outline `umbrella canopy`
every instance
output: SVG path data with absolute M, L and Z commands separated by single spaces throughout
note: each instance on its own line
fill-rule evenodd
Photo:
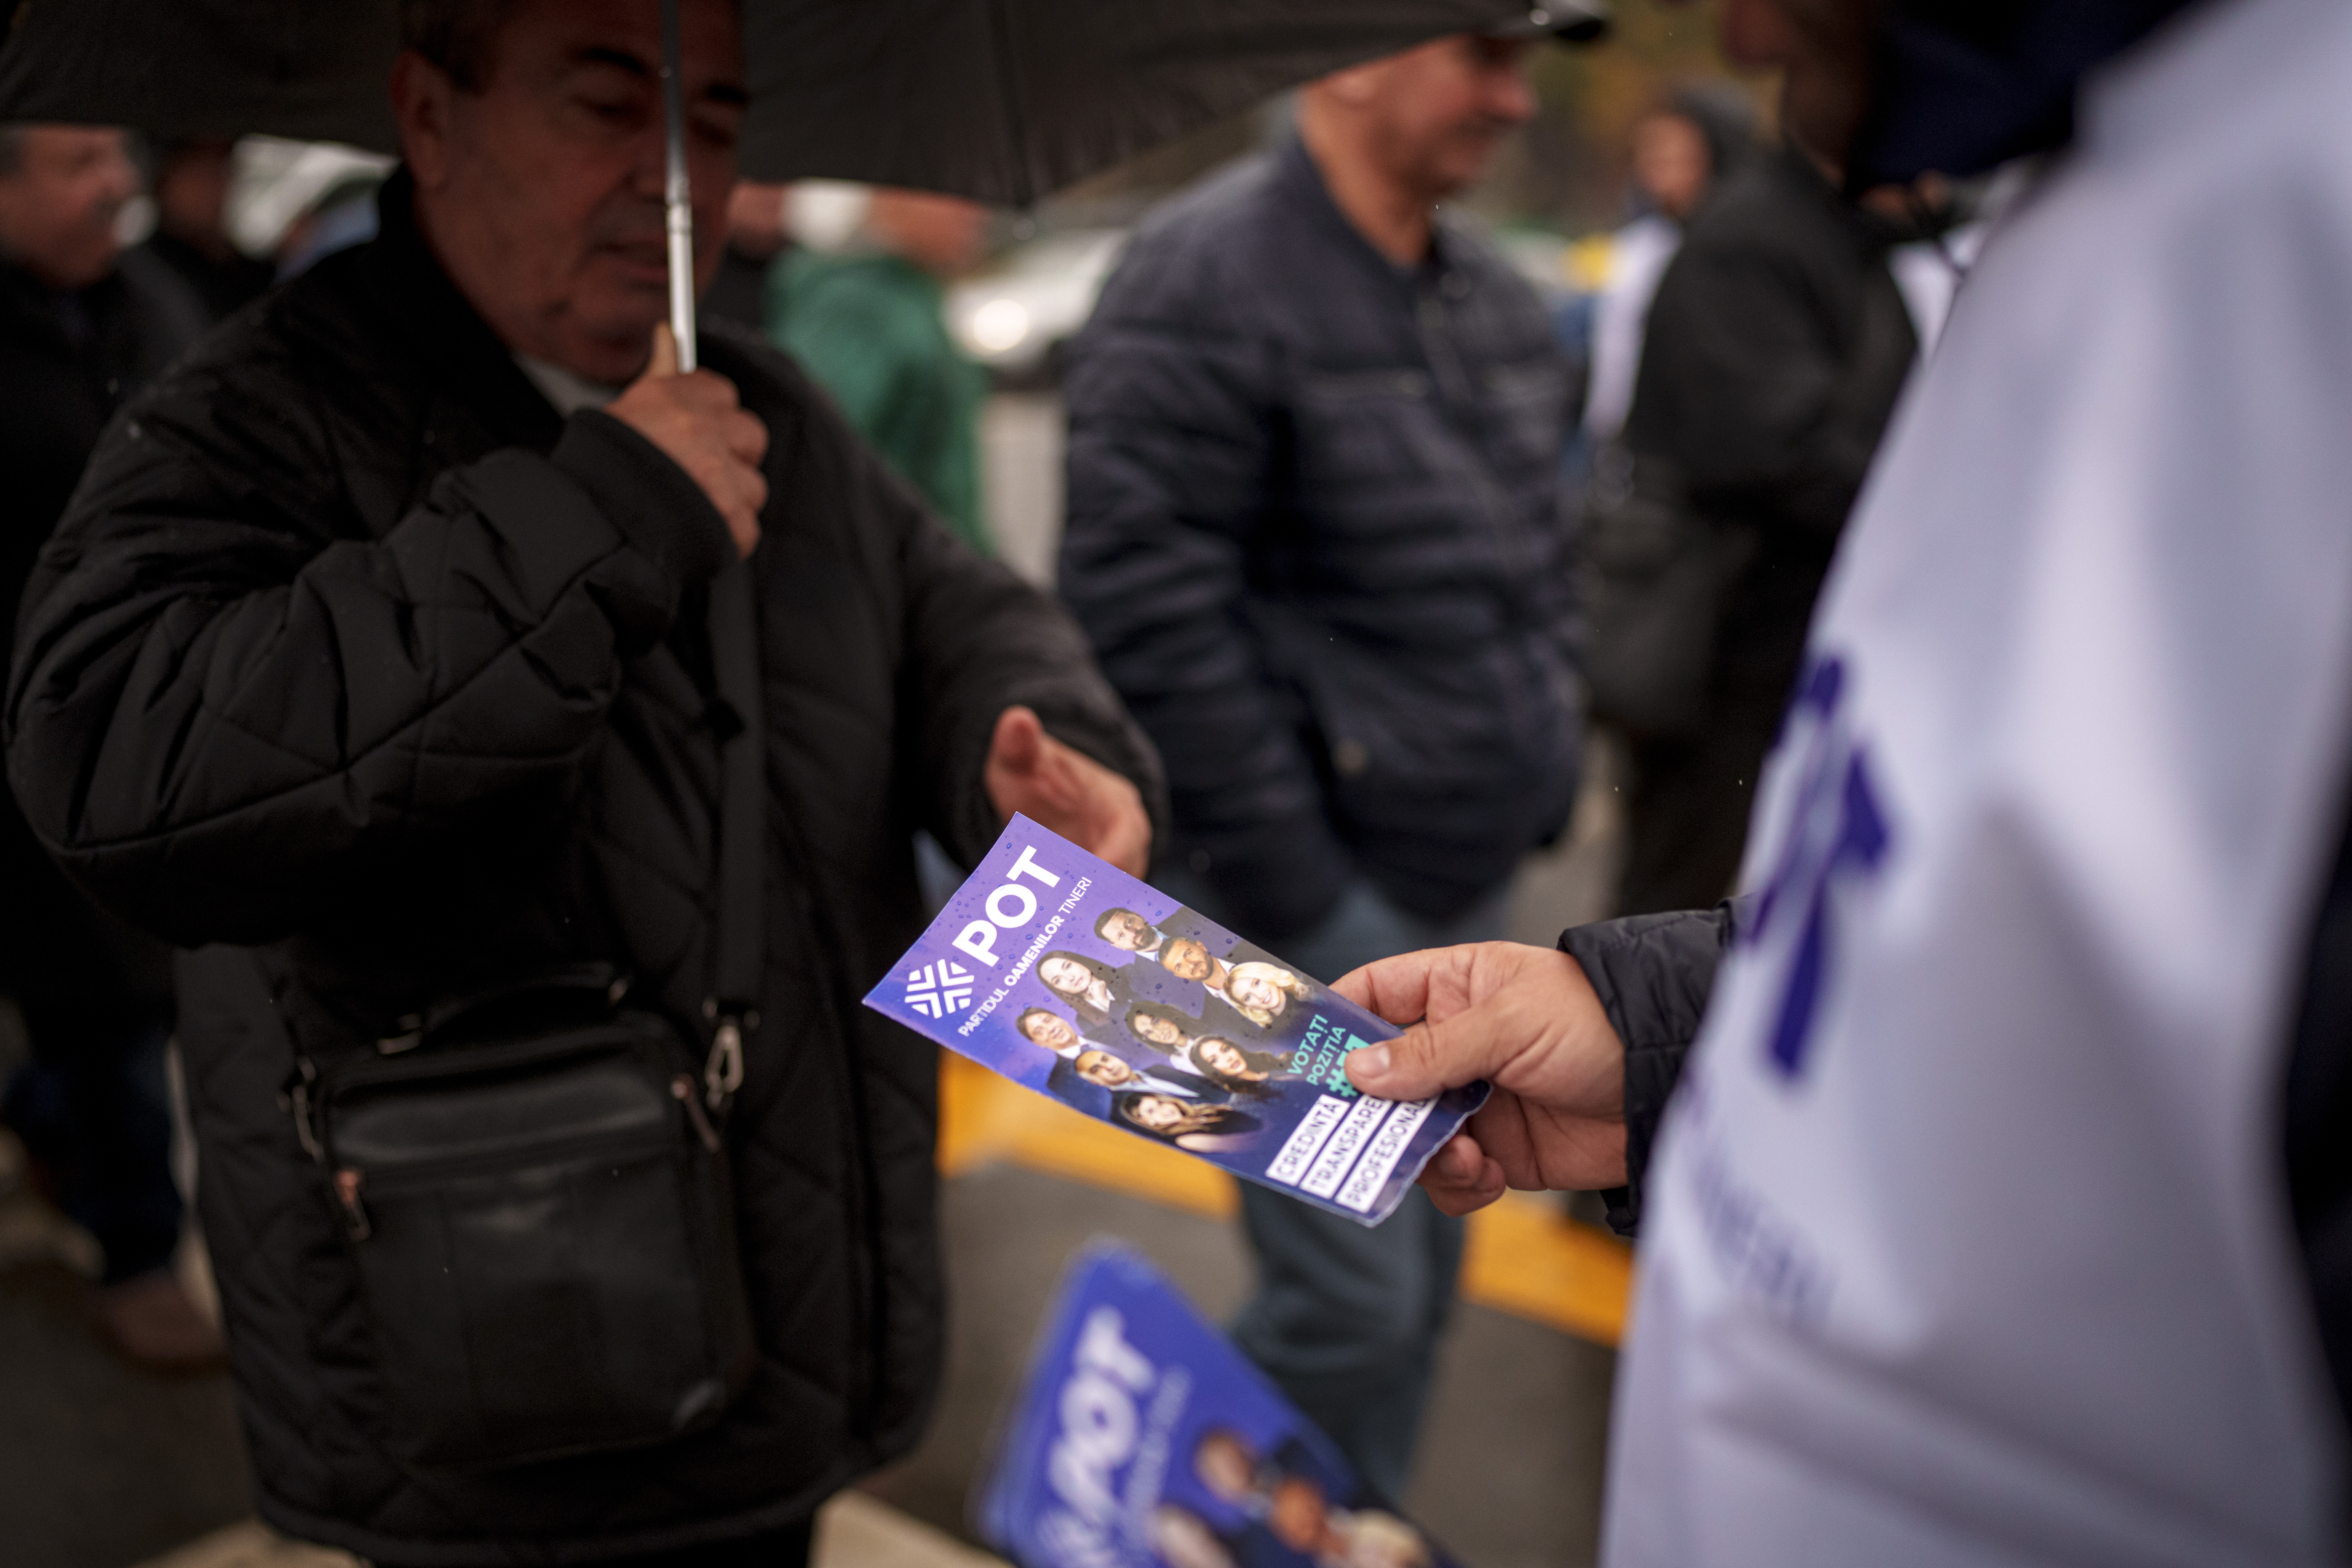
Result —
M 833 177 L 943 191 L 994 204 L 1026 205 L 1054 189 L 1307 79 L 1445 33 L 1528 24 L 1529 0 L 744 0 L 747 79 L 753 98 L 740 153 L 749 178 Z M 272 134 L 396 152 L 385 86 L 397 33 L 391 0 L 23 0 L 0 47 L 0 120 L 128 124 L 157 134 Z M 1541 25 L 1570 31 L 1596 13 L 1597 0 L 1541 0 Z

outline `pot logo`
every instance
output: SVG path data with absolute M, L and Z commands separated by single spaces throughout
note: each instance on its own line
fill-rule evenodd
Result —
M 922 1016 L 937 1020 L 964 1009 L 970 1003 L 974 990 L 971 973 L 955 963 L 943 961 L 920 967 L 909 973 L 904 1001 Z

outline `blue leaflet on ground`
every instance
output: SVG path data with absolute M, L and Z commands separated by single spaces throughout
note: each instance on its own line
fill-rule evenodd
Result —
M 1019 816 L 866 1004 L 979 1064 L 1090 1115 L 1369 1226 L 1384 1219 L 1402 1198 L 1429 1158 L 1486 1099 L 1484 1083 L 1403 1104 L 1359 1094 L 1341 1066 L 1349 1051 L 1399 1033 L 1292 967 L 1026 818 Z
M 1084 1255 L 1067 1279 L 976 1511 L 982 1535 L 1022 1568 L 1448 1568 L 1454 1563 L 1364 1486 L 1328 1440 L 1144 1258 L 1106 1246 Z

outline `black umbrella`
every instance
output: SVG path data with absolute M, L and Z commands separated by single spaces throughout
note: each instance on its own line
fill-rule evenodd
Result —
M 1048 192 L 1303 80 L 1450 32 L 1514 27 L 1588 37 L 1597 31 L 1601 0 L 744 0 L 744 37 L 751 102 L 739 156 L 747 177 L 779 180 L 824 176 L 950 192 L 989 203 L 1025 206 Z M 158 134 L 271 134 L 397 151 L 384 86 L 398 35 L 391 0 L 22 0 L 0 47 L 0 120 L 125 124 Z M 673 271 L 685 191 L 682 159 L 672 156 Z M 691 353 L 691 291 L 674 284 L 681 348 Z

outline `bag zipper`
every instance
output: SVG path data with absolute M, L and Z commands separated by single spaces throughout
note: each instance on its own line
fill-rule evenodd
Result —
M 331 1185 L 351 1241 L 366 1242 L 373 1235 L 373 1223 L 362 1198 L 366 1189 L 394 1193 L 451 1173 L 490 1174 L 517 1166 L 593 1153 L 618 1163 L 676 1155 L 680 1146 L 675 1123 L 620 1143 L 610 1142 L 606 1134 L 578 1135 L 496 1155 L 450 1156 L 390 1167 L 331 1166 Z M 719 1147 L 715 1132 L 695 1101 L 693 1079 L 681 1073 L 671 1081 L 670 1094 L 683 1105 L 699 1140 L 714 1152 Z
M 326 1070 L 312 1098 L 323 1101 L 346 1091 L 437 1078 L 455 1079 L 532 1065 L 536 1062 L 582 1054 L 608 1045 L 624 1046 L 655 1045 L 654 1038 L 617 1022 L 556 1037 L 499 1046 L 460 1047 L 447 1054 L 430 1050 L 358 1059 Z

